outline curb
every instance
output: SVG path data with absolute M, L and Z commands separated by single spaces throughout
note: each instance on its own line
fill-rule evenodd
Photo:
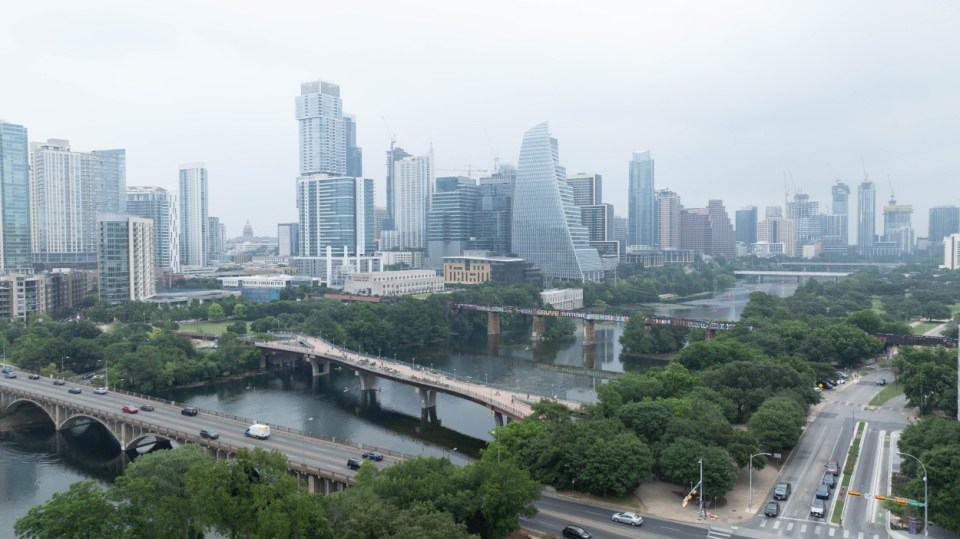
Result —
M 840 484 L 839 488 L 844 488 L 849 491 L 859 468 L 863 444 L 863 436 L 861 436 L 860 450 L 858 453 L 857 458 L 851 471 L 850 482 L 845 488 Z M 849 456 L 850 452 L 856 439 L 856 435 L 858 427 L 862 422 L 864 426 L 862 431 L 865 436 L 868 428 L 869 422 L 861 421 L 854 424 L 854 431 L 844 459 L 844 467 Z M 841 530 L 842 528 L 842 519 L 849 504 L 845 500 L 839 519 L 839 524 Z M 836 504 L 837 498 L 836 496 L 831 504 L 830 524 L 832 525 L 832 514 Z M 844 495 L 849 499 L 849 495 Z M 841 482 L 843 476 L 841 473 Z

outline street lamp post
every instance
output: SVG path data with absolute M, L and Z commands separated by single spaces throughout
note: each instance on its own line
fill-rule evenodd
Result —
M 490 434 L 494 436 L 495 440 L 495 442 L 497 445 L 497 462 L 500 463 L 500 447 L 498 433 L 497 429 L 496 428 L 492 431 L 490 431 Z
M 912 458 L 920 464 L 923 470 L 924 474 L 922 479 L 924 484 L 924 536 L 928 536 L 928 475 L 925 466 L 920 459 L 913 455 L 905 453 L 898 452 L 899 455 Z
M 703 461 L 702 457 L 698 460 L 699 468 L 700 479 L 699 486 L 700 484 L 699 498 L 699 509 L 698 516 L 699 520 L 703 520 L 705 516 L 703 503 L 704 499 L 703 471 Z
M 756 456 L 764 455 L 767 456 L 772 456 L 772 453 L 758 453 L 750 455 L 749 460 L 749 495 L 748 512 L 752 512 L 753 508 L 752 502 L 753 498 L 752 477 L 752 459 Z

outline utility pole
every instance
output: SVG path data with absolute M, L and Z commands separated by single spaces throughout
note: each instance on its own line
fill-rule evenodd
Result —
M 702 457 L 698 460 L 699 466 L 700 484 L 699 501 L 699 513 L 698 518 L 703 521 L 705 517 L 704 512 L 704 495 L 703 472 L 703 461 Z

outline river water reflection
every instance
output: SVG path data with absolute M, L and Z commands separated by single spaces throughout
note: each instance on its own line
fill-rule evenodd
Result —
M 421 424 L 419 398 L 409 386 L 381 380 L 377 407 L 361 405 L 357 378 L 346 368 L 314 383 L 308 374 L 291 370 L 274 372 L 197 388 L 181 389 L 158 396 L 256 420 L 275 423 L 365 446 L 374 446 L 414 454 L 446 456 L 456 460 L 476 457 L 490 436 L 494 423 L 489 409 L 441 393 L 437 398 L 439 424 Z M 533 346 L 525 335 L 505 335 L 496 346 L 487 341 L 458 343 L 453 349 L 423 349 L 397 359 L 490 384 L 490 392 L 501 388 L 586 402 L 594 401 L 597 379 L 574 372 L 580 369 L 599 369 L 618 372 L 644 370 L 653 362 L 620 359 L 622 328 L 618 323 L 598 323 L 596 327 L 597 346 L 585 355 L 579 330 L 575 342 Z M 67 490 L 70 483 L 87 478 L 109 483 L 122 470 L 126 458 L 97 448 L 105 444 L 70 439 L 62 433 L 14 434 L 0 440 L 0 537 L 12 536 L 12 523 L 34 505 L 45 502 L 53 493 Z M 742 285 L 709 298 L 680 304 L 660 304 L 649 306 L 656 314 L 684 318 L 722 320 L 737 320 L 752 292 L 759 290 L 782 297 L 792 294 L 797 285 L 791 282 Z

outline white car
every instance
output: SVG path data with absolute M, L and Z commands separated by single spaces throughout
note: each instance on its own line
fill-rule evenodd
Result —
M 627 524 L 634 526 L 640 526 L 643 522 L 643 518 L 639 515 L 635 513 L 629 512 L 613 513 L 612 520 L 616 522 Z
M 94 390 L 95 394 L 99 395 L 103 395 L 107 394 L 107 388 L 103 387 L 99 387 Z

